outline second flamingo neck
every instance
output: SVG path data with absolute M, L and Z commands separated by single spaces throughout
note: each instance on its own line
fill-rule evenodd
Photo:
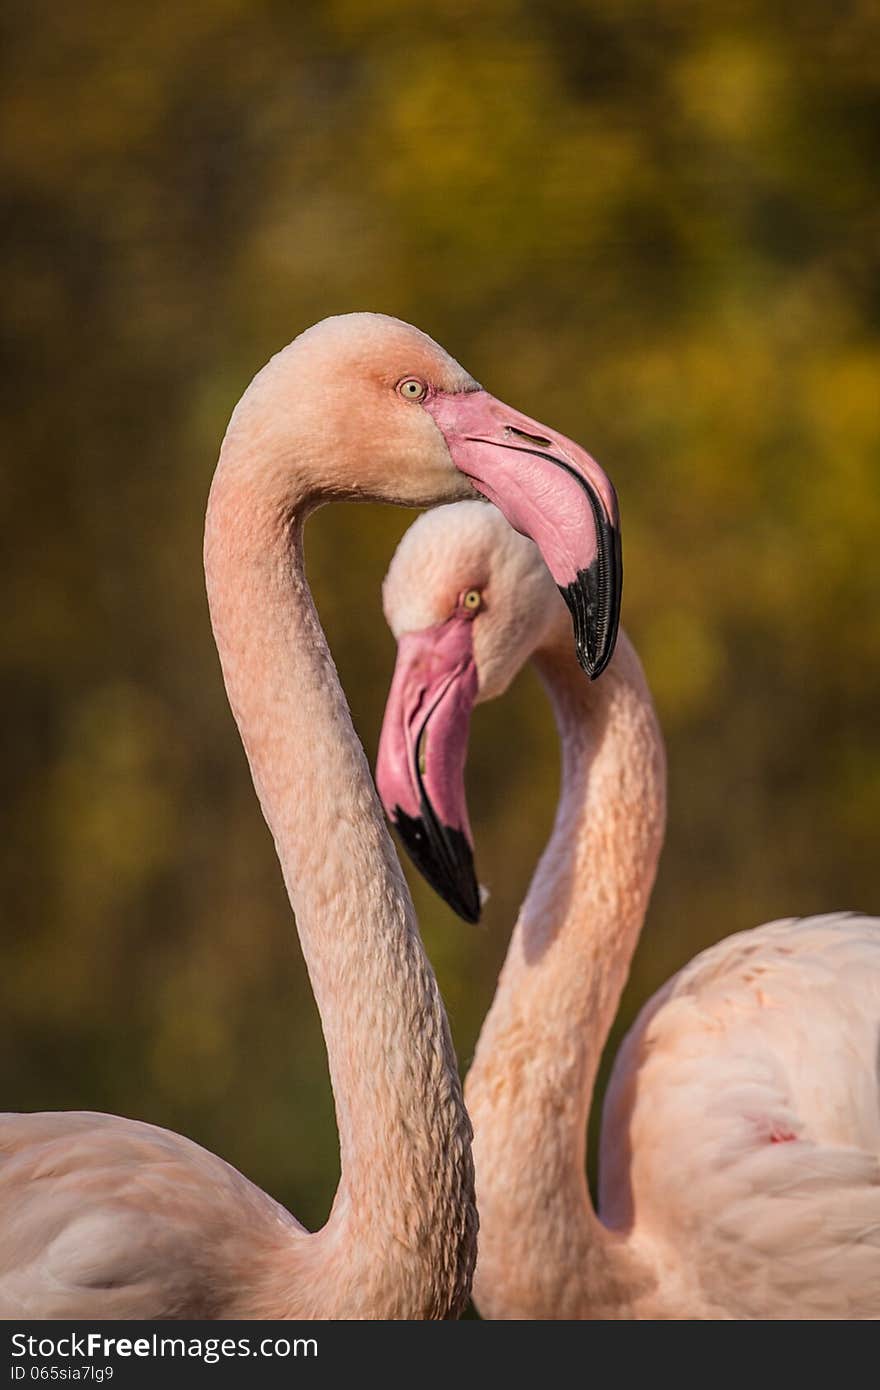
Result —
M 639 661 L 624 636 L 612 666 L 596 687 L 588 684 L 566 650 L 540 653 L 536 663 L 550 695 L 562 744 L 562 786 L 554 827 L 520 912 L 494 1001 L 482 1032 L 466 1091 L 474 1128 L 481 1229 L 476 1291 L 482 1308 L 493 1286 L 517 1273 L 510 1298 L 524 1300 L 523 1317 L 583 1317 L 592 1287 L 599 1285 L 613 1299 L 613 1241 L 593 1212 L 585 1175 L 586 1125 L 600 1057 L 615 1015 L 652 888 L 665 821 L 665 764 L 662 740 Z M 510 1242 L 522 1242 L 515 1256 Z

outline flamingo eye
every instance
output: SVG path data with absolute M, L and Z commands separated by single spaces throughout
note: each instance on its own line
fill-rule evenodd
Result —
M 463 596 L 462 601 L 462 607 L 469 613 L 474 614 L 479 611 L 482 605 L 482 596 L 480 591 L 476 589 L 469 589 Z
M 406 378 L 398 383 L 397 390 L 400 395 L 405 399 L 409 401 L 420 401 L 424 399 L 427 393 L 427 385 L 422 381 L 416 378 Z

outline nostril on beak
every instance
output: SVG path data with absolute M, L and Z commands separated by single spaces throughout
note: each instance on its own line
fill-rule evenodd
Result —
M 533 445 L 544 448 L 551 448 L 552 441 L 544 437 L 530 434 L 515 427 L 507 426 L 504 433 L 509 437 L 515 437 Z

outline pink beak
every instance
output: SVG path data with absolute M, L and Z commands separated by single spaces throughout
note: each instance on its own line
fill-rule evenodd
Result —
M 477 690 L 477 677 L 472 648 L 472 627 L 469 619 L 458 614 L 439 626 L 405 634 L 399 641 L 397 662 L 382 726 L 375 779 L 384 806 L 419 871 L 460 916 L 473 923 L 479 919 L 480 905 L 464 789 L 464 773 L 470 717 Z
M 622 587 L 622 568 L 618 506 L 614 486 L 601 468 L 579 445 L 479 390 L 428 395 L 424 404 L 444 435 L 454 463 L 470 479 L 476 489 L 500 509 L 513 527 L 536 542 L 571 612 L 579 662 L 592 680 L 602 673 L 613 653 L 618 628 Z

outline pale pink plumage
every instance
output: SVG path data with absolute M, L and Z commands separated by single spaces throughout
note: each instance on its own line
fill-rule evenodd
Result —
M 327 1225 L 314 1235 L 220 1160 L 180 1137 L 128 1120 L 92 1115 L 7 1116 L 0 1123 L 0 1317 L 446 1317 L 460 1313 L 469 1291 L 476 1237 L 470 1134 L 445 1013 L 418 935 L 413 909 L 306 581 L 302 549 L 303 522 L 318 505 L 341 498 L 427 505 L 468 496 L 487 489 L 524 529 L 534 531 L 573 592 L 580 569 L 603 565 L 601 620 L 576 625 L 582 660 L 598 671 L 613 650 L 618 593 L 615 491 L 598 466 L 581 447 L 497 402 L 436 344 L 408 324 L 373 313 L 325 319 L 278 354 L 253 380 L 230 420 L 211 492 L 205 534 L 205 565 L 212 622 L 229 697 L 265 818 L 273 834 L 324 1030 L 340 1138 L 341 1180 Z M 538 454 L 516 434 L 524 425 L 547 437 Z
M 305 579 L 300 535 L 307 512 L 332 495 L 408 502 L 447 500 L 470 492 L 433 421 L 395 398 L 394 382 L 408 371 L 423 371 L 452 392 L 471 381 L 441 349 L 408 325 L 369 314 L 320 324 L 280 354 L 257 376 L 233 415 L 215 475 L 206 524 L 205 563 L 212 620 L 226 684 L 266 820 L 275 839 L 325 1032 L 340 1135 L 342 1176 L 329 1221 L 314 1235 L 226 1163 L 178 1135 L 132 1120 L 84 1113 L 7 1115 L 0 1120 L 0 1316 L 10 1318 L 447 1317 L 460 1312 L 468 1295 L 476 1238 L 470 1135 L 445 1014 L 418 932 L 411 904 Z
M 509 532 L 489 510 L 466 503 L 422 517 L 405 536 L 385 583 L 386 613 L 397 636 L 441 627 L 460 592 L 476 585 L 486 601 L 472 632 L 481 699 L 497 696 L 532 655 L 553 705 L 562 744 L 562 786 L 554 830 L 529 888 L 465 1088 L 473 1124 L 481 1230 L 474 1295 L 482 1314 L 496 1318 L 872 1318 L 880 1315 L 880 1112 L 876 1066 L 880 1019 L 880 920 L 843 915 L 777 922 L 731 937 L 697 956 L 646 1005 L 618 1054 L 603 1113 L 599 1215 L 593 1211 L 585 1178 L 585 1128 L 596 1073 L 647 907 L 665 827 L 665 768 L 662 738 L 638 658 L 623 635 L 608 673 L 590 686 L 568 651 L 562 606 L 533 546 Z

